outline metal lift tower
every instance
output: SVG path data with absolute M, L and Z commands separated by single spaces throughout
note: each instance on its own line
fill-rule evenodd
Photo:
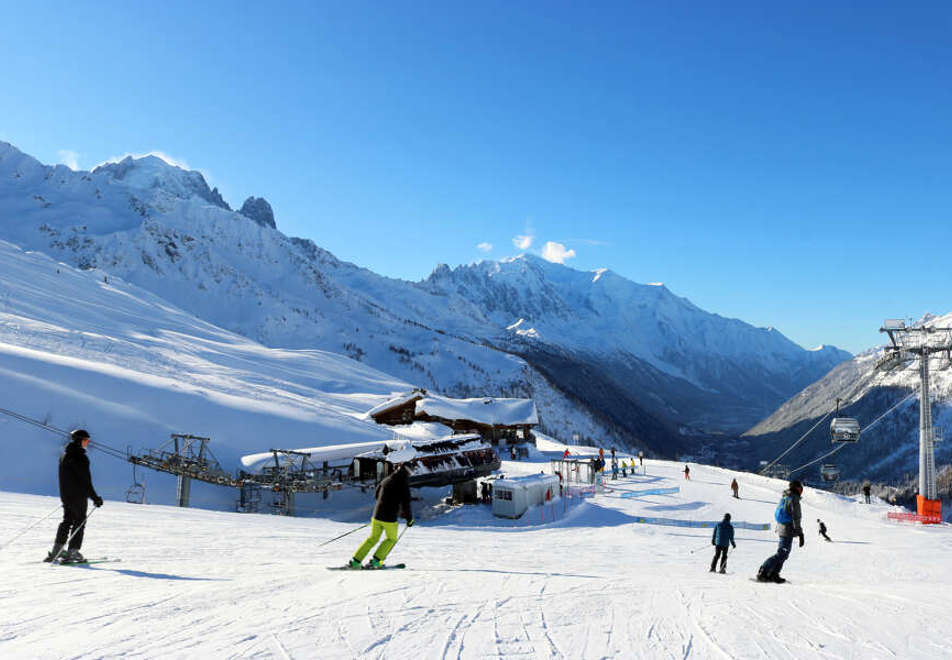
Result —
M 934 451 L 935 435 L 932 421 L 929 376 L 929 362 L 932 355 L 944 353 L 946 360 L 952 362 L 952 328 L 943 328 L 928 326 L 907 327 L 903 320 L 886 320 L 879 331 L 889 334 L 891 345 L 886 347 L 880 366 L 888 368 L 918 358 L 921 384 L 920 397 L 920 443 L 919 466 L 919 493 L 917 497 L 917 513 L 921 516 L 938 516 L 941 520 L 941 500 L 938 499 Z

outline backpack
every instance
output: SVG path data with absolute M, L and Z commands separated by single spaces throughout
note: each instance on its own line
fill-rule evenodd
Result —
M 784 524 L 789 524 L 793 522 L 792 516 L 788 511 L 789 496 L 784 496 L 779 502 L 775 511 L 775 519 L 777 523 Z

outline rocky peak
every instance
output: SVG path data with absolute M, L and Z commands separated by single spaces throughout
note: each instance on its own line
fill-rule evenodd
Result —
M 273 210 L 269 203 L 263 198 L 249 196 L 244 202 L 239 212 L 261 226 L 276 228 Z
M 147 189 L 159 189 L 177 197 L 184 199 L 196 196 L 216 206 L 231 211 L 230 207 L 222 197 L 217 188 L 210 188 L 200 171 L 186 170 L 169 163 L 160 157 L 151 154 L 138 158 L 128 156 L 117 162 L 106 163 L 95 168 L 92 174 L 105 174 L 132 187 Z

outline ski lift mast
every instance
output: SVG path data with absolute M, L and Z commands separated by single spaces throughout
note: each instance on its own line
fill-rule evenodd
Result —
M 936 439 L 932 420 L 929 377 L 930 356 L 944 353 L 946 360 L 952 362 L 952 329 L 925 325 L 907 327 L 902 319 L 886 319 L 879 331 L 888 334 L 891 343 L 885 347 L 884 356 L 880 363 L 887 368 L 903 364 L 910 359 L 918 359 L 920 379 L 920 442 L 919 465 L 919 493 L 917 497 L 917 513 L 922 516 L 938 516 L 941 520 L 941 504 L 937 493 L 934 448 Z

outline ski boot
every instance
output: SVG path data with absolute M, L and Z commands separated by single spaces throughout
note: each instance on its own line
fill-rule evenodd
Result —
M 726 574 L 726 570 L 723 566 L 719 571 L 720 574 Z
M 364 568 L 369 569 L 378 569 L 383 567 L 383 562 L 382 562 L 374 556 L 365 566 Z
M 348 563 L 347 567 L 351 569 L 358 570 L 362 568 L 361 562 L 355 558 L 351 558 Z
M 769 581 L 774 583 L 781 584 L 785 583 L 786 579 L 782 578 L 779 574 L 775 574 L 775 575 L 770 576 Z
M 62 554 L 60 561 L 63 563 L 81 563 L 86 561 L 85 557 L 81 554 L 79 550 L 75 549 L 70 549 Z
M 59 556 L 64 545 L 60 544 L 54 544 L 53 548 L 49 551 L 47 556 L 44 560 L 44 562 L 52 562 L 54 558 L 56 558 L 58 554 Z

